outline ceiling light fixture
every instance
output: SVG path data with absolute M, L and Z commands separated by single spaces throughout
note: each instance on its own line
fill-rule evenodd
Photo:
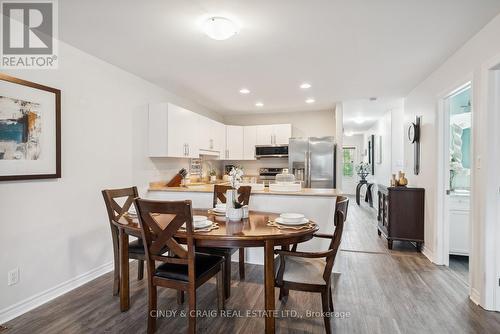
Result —
M 354 133 L 352 131 L 348 131 L 344 133 L 346 137 L 347 136 L 349 137 L 353 136 Z
M 300 86 L 301 89 L 307 89 L 311 88 L 311 84 L 307 83 L 302 83 Z
M 356 124 L 360 124 L 364 123 L 365 120 L 363 118 L 359 117 L 357 118 L 355 118 L 354 121 Z
M 308 104 L 312 104 L 315 103 L 315 99 L 313 98 L 309 98 L 304 101 Z
M 245 88 L 243 88 L 238 91 L 242 94 L 249 94 L 250 92 L 250 90 Z
M 211 38 L 217 40 L 224 40 L 228 39 L 233 36 L 239 32 L 239 28 L 236 23 L 229 19 L 225 17 L 210 17 L 202 24 L 202 28 L 205 34 Z
M 261 102 L 257 102 L 256 104 L 255 102 L 255 106 L 258 107 L 262 107 L 265 105 Z

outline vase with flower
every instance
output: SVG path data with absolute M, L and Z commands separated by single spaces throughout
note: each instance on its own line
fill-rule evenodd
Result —
M 243 173 L 242 168 L 238 167 L 233 167 L 229 174 L 229 181 L 231 189 L 227 190 L 226 195 L 226 217 L 230 220 L 237 221 L 242 219 L 243 215 L 243 204 L 238 202 L 238 195 L 237 193 L 242 181 Z

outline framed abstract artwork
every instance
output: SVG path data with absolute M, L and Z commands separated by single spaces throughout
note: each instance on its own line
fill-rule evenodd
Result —
M 57 178 L 61 178 L 61 94 L 60 90 L 6 75 L 0 73 L 0 181 Z

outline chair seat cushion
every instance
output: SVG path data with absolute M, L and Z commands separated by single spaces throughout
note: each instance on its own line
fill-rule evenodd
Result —
M 233 254 L 239 249 L 237 248 L 221 248 L 201 247 L 196 247 L 196 251 L 202 253 L 217 255 L 224 256 L 229 253 L 232 254 Z
M 323 277 L 324 269 L 325 271 L 326 262 L 324 259 L 318 258 L 304 258 L 289 256 L 285 256 L 285 269 L 283 277 L 283 281 L 302 283 L 310 284 L 325 285 L 326 283 Z
M 133 253 L 144 254 L 144 248 L 143 244 L 138 241 L 140 240 L 135 240 L 129 243 L 129 253 Z
M 183 264 L 164 263 L 156 268 L 155 276 L 175 280 L 188 281 L 188 266 Z M 211 255 L 202 253 L 195 253 L 195 268 L 196 278 L 200 277 L 218 265 L 223 262 L 223 257 L 215 255 Z

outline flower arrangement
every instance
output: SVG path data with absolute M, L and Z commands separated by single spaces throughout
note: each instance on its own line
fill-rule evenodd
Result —
M 366 178 L 370 173 L 371 169 L 371 165 L 369 163 L 361 162 L 357 167 L 356 165 L 356 170 L 357 174 L 361 177 L 361 180 L 365 180 Z
M 233 167 L 230 172 L 229 175 L 229 181 L 231 186 L 233 190 L 233 208 L 237 209 L 241 209 L 243 205 L 243 204 L 238 202 L 237 190 L 238 190 L 241 184 L 243 176 L 243 169 L 240 167 Z
M 233 167 L 230 172 L 229 175 L 229 181 L 232 188 L 236 190 L 239 189 L 240 186 L 242 181 L 243 173 L 243 169 L 240 167 Z

